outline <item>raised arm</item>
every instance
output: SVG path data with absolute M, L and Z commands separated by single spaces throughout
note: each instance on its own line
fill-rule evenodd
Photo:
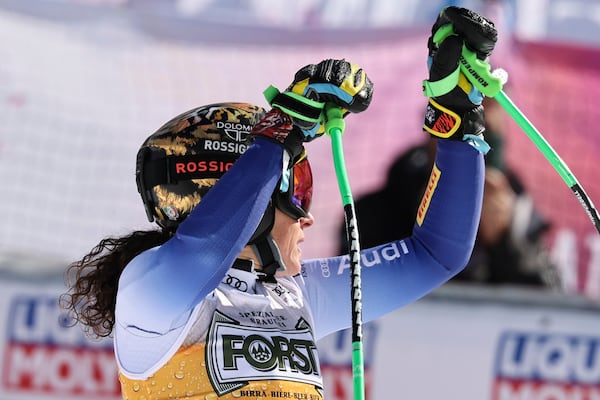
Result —
M 448 7 L 440 15 L 435 23 L 428 43 L 430 76 L 424 83 L 424 93 L 429 99 L 425 112 L 424 130 L 438 141 L 436 158 L 427 187 L 418 210 L 412 236 L 406 239 L 361 251 L 362 270 L 363 318 L 368 321 L 416 300 L 447 281 L 465 267 L 472 252 L 480 216 L 483 192 L 484 172 L 483 156 L 489 148 L 484 140 L 484 118 L 481 103 L 483 97 L 460 72 L 459 65 L 462 45 L 471 46 L 484 60 L 488 57 L 496 42 L 496 32 L 492 23 L 479 15 L 462 8 Z M 307 296 L 313 308 L 319 337 L 350 325 L 348 260 L 346 256 L 319 260 L 309 260 L 304 264 L 303 279 Z

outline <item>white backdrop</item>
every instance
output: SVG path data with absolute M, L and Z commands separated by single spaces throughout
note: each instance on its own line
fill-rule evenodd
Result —
M 135 229 L 150 229 L 134 181 L 135 156 L 142 141 L 170 118 L 196 106 L 222 101 L 244 101 L 266 106 L 261 92 L 271 84 L 284 89 L 301 66 L 328 58 L 346 58 L 363 66 L 371 75 L 379 94 L 365 114 L 348 116 L 345 138 L 347 165 L 355 195 L 378 186 L 385 180 L 387 162 L 406 146 L 422 138 L 421 126 L 424 101 L 421 92 L 426 60 L 426 32 L 401 33 L 397 42 L 299 46 L 192 43 L 166 41 L 145 35 L 113 18 L 60 23 L 0 10 L 0 36 L 12 39 L 0 45 L 0 98 L 5 101 L 0 111 L 0 181 L 5 182 L 1 198 L 4 217 L 0 232 L 0 250 L 58 255 L 70 260 L 79 258 L 106 236 L 123 234 Z M 325 138 L 309 144 L 309 154 L 315 174 L 315 200 L 313 213 L 318 222 L 307 237 L 304 248 L 305 257 L 332 255 L 336 247 L 337 231 L 343 215 L 333 168 L 329 139 Z M 398 95 L 385 95 L 390 91 L 400 91 Z
M 446 1 L 396 2 L 385 0 L 344 2 L 347 13 L 334 12 L 341 3 L 312 0 L 283 9 L 269 0 L 214 2 L 199 0 L 108 0 L 104 1 L 48 0 L 43 2 L 0 0 L 0 46 L 0 166 L 2 221 L 0 225 L 0 250 L 78 259 L 106 236 L 120 236 L 134 229 L 149 229 L 134 182 L 134 157 L 141 142 L 166 121 L 187 109 L 217 101 L 247 101 L 266 106 L 261 92 L 271 83 L 283 89 L 300 66 L 333 57 L 344 57 L 363 66 L 375 83 L 375 98 L 365 114 L 348 116 L 344 144 L 349 177 L 355 199 L 382 186 L 393 158 L 424 137 L 421 126 L 424 103 L 421 84 L 426 72 L 426 41 L 432 20 Z M 598 117 L 593 105 L 600 77 L 594 63 L 600 59 L 592 48 L 577 54 L 578 44 L 597 44 L 599 0 L 571 0 L 499 1 L 470 0 L 455 3 L 481 10 L 495 21 L 501 34 L 493 56 L 502 67 L 510 71 L 516 101 L 569 164 L 593 199 L 600 193 L 594 170 L 599 147 L 594 128 Z M 552 222 L 553 230 L 548 238 L 555 259 L 563 273 L 564 290 L 600 299 L 600 239 L 573 195 L 519 128 L 508 123 L 507 162 L 517 170 L 542 212 Z M 334 255 L 343 218 L 328 138 L 307 145 L 315 174 L 314 226 L 309 230 L 303 249 L 305 258 Z M 566 42 L 572 46 L 547 48 L 546 52 L 523 51 L 523 43 L 513 45 L 520 37 L 528 40 Z

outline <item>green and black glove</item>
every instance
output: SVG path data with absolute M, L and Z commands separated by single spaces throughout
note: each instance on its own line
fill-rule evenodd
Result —
M 424 130 L 436 138 L 458 140 L 465 140 L 465 135 L 482 136 L 484 129 L 483 93 L 477 88 L 485 88 L 491 81 L 487 60 L 493 50 L 497 40 L 497 32 L 493 22 L 478 14 L 467 9 L 452 6 L 444 9 L 439 15 L 432 28 L 432 34 L 428 40 L 429 56 L 428 60 L 429 72 L 429 79 L 423 82 L 424 95 L 430 98 L 425 113 Z

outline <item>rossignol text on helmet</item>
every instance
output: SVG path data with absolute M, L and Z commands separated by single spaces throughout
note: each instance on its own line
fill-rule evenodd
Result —
M 174 230 L 178 225 L 202 199 L 208 191 L 239 157 L 246 149 L 246 139 L 252 128 L 264 115 L 266 111 L 260 107 L 244 103 L 217 103 L 190 110 L 172 119 L 144 141 L 137 155 L 136 178 L 138 189 L 144 203 L 148 219 L 165 229 Z

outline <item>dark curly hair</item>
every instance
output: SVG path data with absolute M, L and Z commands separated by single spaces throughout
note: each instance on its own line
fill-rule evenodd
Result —
M 111 334 L 115 321 L 115 308 L 118 283 L 121 274 L 126 265 L 136 256 L 146 250 L 164 243 L 172 236 L 172 232 L 165 230 L 152 230 L 148 231 L 135 231 L 123 237 L 110 237 L 104 239 L 80 260 L 72 263 L 68 267 L 66 273 L 66 282 L 69 290 L 60 296 L 60 306 L 69 311 L 73 319 L 73 324 L 82 323 L 87 334 L 99 337 L 105 337 Z

